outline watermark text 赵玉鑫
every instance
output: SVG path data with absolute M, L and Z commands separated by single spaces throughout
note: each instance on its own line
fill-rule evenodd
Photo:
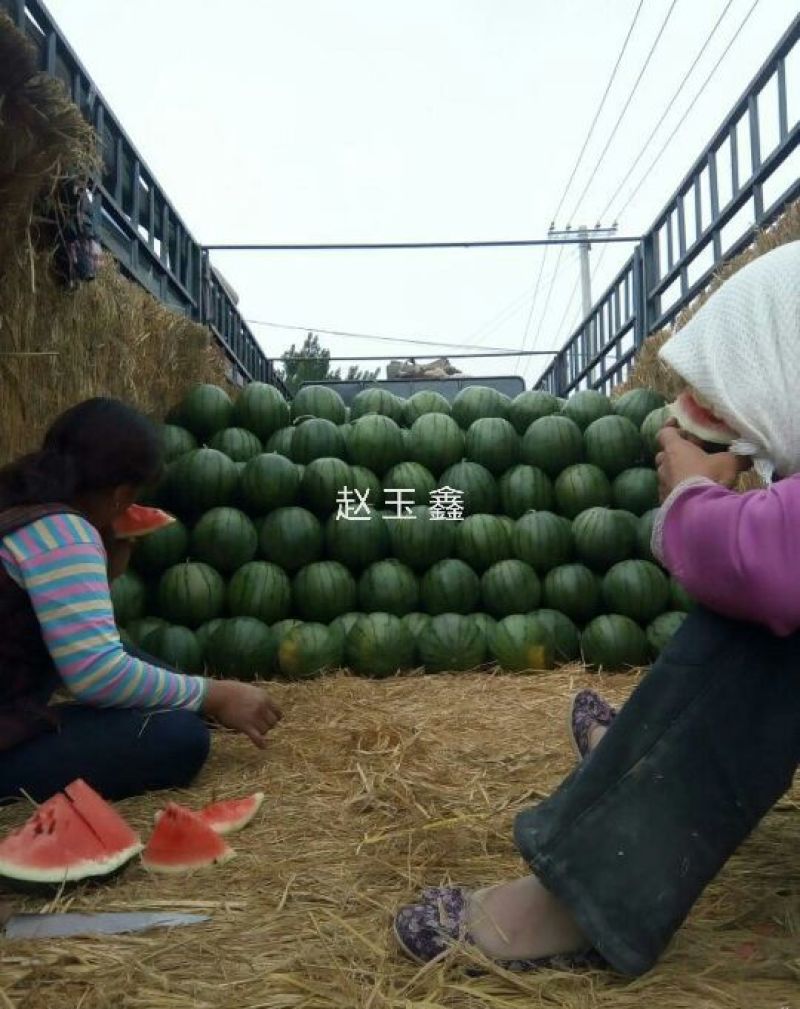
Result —
M 434 521 L 463 521 L 465 513 L 464 491 L 446 486 L 432 490 L 428 496 L 429 520 Z M 369 488 L 363 491 L 353 488 L 344 487 L 338 492 L 336 502 L 337 507 L 336 520 L 368 521 L 371 517 Z M 391 520 L 412 520 L 418 518 L 413 509 L 417 502 L 414 488 L 386 488 L 383 492 L 383 518 Z

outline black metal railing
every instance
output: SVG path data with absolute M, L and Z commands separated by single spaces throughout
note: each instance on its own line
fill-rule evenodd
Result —
M 263 352 L 221 280 L 212 269 L 207 255 L 173 206 L 47 10 L 41 0 L 0 0 L 0 4 L 39 51 L 41 69 L 62 81 L 75 104 L 97 133 L 102 159 L 101 175 L 94 180 L 93 197 L 94 222 L 101 243 L 114 255 L 126 276 L 139 283 L 165 304 L 210 328 L 229 360 L 233 380 L 256 380 L 275 384 L 285 393 L 285 387 L 273 364 Z
M 794 21 L 673 194 L 632 255 L 539 380 L 538 386 L 562 396 L 580 388 L 610 389 L 627 378 L 639 347 L 649 335 L 668 325 L 706 288 L 719 266 L 747 248 L 761 229 L 770 225 L 789 204 L 800 197 L 800 15 Z M 771 96 L 776 116 L 766 119 L 762 106 Z M 787 84 L 787 64 L 796 76 Z M 793 98 L 791 120 L 789 95 Z

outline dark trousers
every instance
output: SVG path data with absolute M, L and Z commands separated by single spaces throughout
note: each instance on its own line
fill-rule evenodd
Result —
M 800 759 L 800 633 L 781 639 L 756 626 L 728 620 L 700 609 L 693 612 L 628 701 L 594 753 L 544 803 L 517 816 L 514 839 L 536 876 L 567 905 L 597 950 L 621 973 L 640 976 L 653 966 L 709 882 L 791 784 Z M 787 863 L 797 852 L 786 850 Z

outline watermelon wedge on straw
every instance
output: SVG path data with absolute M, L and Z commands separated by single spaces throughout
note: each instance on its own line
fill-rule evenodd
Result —
M 725 422 L 718 418 L 696 393 L 686 391 L 680 395 L 676 401 L 669 406 L 670 413 L 678 422 L 680 428 L 704 442 L 717 445 L 729 445 L 739 436 Z
M 114 534 L 119 539 L 136 539 L 175 523 L 175 518 L 167 513 L 160 509 L 133 504 L 114 522 Z
M 218 835 L 226 835 L 240 830 L 247 826 L 256 816 L 263 802 L 265 797 L 263 792 L 257 792 L 242 798 L 218 801 L 210 804 L 195 812 L 195 815 L 199 817 Z M 163 814 L 161 810 L 154 815 L 157 824 Z
M 154 831 L 141 857 L 144 867 L 153 872 L 176 873 L 190 871 L 225 862 L 234 856 L 234 851 L 199 815 L 174 803 L 169 803 L 157 820 Z
M 143 849 L 140 839 L 120 815 L 82 780 L 78 779 L 65 789 L 66 794 L 58 793 L 39 806 L 22 827 L 8 835 L 0 844 L 0 875 L 11 881 L 28 885 L 57 885 L 110 876 Z

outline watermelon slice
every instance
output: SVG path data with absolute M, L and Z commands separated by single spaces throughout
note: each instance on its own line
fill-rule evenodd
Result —
M 159 817 L 152 835 L 142 855 L 142 861 L 145 867 L 153 872 L 174 873 L 189 871 L 225 862 L 234 856 L 234 851 L 198 814 L 171 802 Z
M 40 806 L 22 827 L 8 835 L 0 844 L 0 874 L 10 880 L 30 884 L 63 884 L 109 875 L 120 868 L 143 848 L 138 837 L 109 805 L 82 781 L 72 783 L 81 800 L 77 804 L 61 793 L 56 794 Z
M 680 428 L 704 442 L 717 445 L 729 445 L 739 436 L 727 424 L 716 416 L 707 404 L 695 393 L 687 391 L 680 395 L 676 401 L 669 406 L 670 413 L 678 422 Z
M 165 527 L 174 523 L 175 518 L 160 509 L 133 504 L 114 522 L 114 534 L 119 539 L 136 539 Z
M 263 792 L 256 792 L 249 796 L 237 799 L 224 800 L 212 803 L 197 811 L 196 814 L 201 818 L 219 835 L 226 835 L 240 830 L 247 826 L 255 817 L 263 802 L 265 797 Z M 157 823 L 163 812 L 159 811 L 154 817 Z

